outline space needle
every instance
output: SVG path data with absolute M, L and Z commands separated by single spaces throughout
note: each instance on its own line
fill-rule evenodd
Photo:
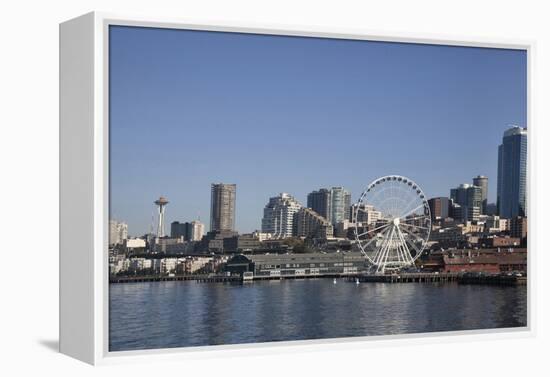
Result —
M 162 196 L 154 202 L 158 207 L 159 217 L 158 215 L 158 219 L 157 238 L 161 238 L 165 236 L 164 229 L 164 224 L 165 206 L 170 202 L 164 197 Z

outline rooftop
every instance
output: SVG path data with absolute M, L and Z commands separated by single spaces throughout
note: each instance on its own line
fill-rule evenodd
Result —
M 523 128 L 519 126 L 512 126 L 511 128 L 507 129 L 504 133 L 504 137 L 512 136 L 517 135 L 527 135 L 527 128 Z

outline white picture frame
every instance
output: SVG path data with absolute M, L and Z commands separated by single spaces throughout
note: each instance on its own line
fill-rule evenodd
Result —
M 308 27 L 290 27 L 228 23 L 211 24 L 156 17 L 138 17 L 126 15 L 93 12 L 60 24 L 60 352 L 91 364 L 102 364 L 130 360 L 156 358 L 183 358 L 201 351 L 201 355 L 244 354 L 272 352 L 274 348 L 279 352 L 292 352 L 293 347 L 316 349 L 327 347 L 374 347 L 391 342 L 426 342 L 456 340 L 474 340 L 489 337 L 496 339 L 531 336 L 535 333 L 533 302 L 534 293 L 535 269 L 530 267 L 528 279 L 528 324 L 527 328 L 461 331 L 442 334 L 438 333 L 314 340 L 269 343 L 112 352 L 108 351 L 108 265 L 107 258 L 109 198 L 108 181 L 109 142 L 108 135 L 108 29 L 110 25 L 144 26 L 149 27 L 295 36 L 307 36 L 362 40 L 513 49 L 518 49 L 527 51 L 528 81 L 527 127 L 530 141 L 534 139 L 534 126 L 531 119 L 532 110 L 533 56 L 535 46 L 533 41 L 500 40 L 477 38 L 454 38 L 413 34 L 366 32 L 362 30 L 333 30 Z M 528 143 L 528 206 L 530 210 L 530 229 L 534 229 L 532 221 L 536 221 L 536 214 L 533 169 L 534 143 Z M 528 266 L 534 266 L 536 253 L 535 245 L 529 232 Z

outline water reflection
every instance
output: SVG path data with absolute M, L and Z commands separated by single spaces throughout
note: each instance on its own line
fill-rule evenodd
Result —
M 527 302 L 526 287 L 506 287 L 447 284 L 385 284 L 381 283 L 355 284 L 340 280 L 335 284 L 329 279 L 258 282 L 244 285 L 186 282 L 169 282 L 117 284 L 110 285 L 110 347 L 111 351 L 124 350 L 259 342 L 427 332 L 526 326 L 526 312 Z

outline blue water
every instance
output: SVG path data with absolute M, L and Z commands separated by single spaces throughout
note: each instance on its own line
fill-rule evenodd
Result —
M 527 325 L 527 294 L 525 286 L 509 287 L 478 285 L 460 285 L 453 283 L 415 283 L 401 284 L 363 283 L 358 285 L 340 279 L 336 285 L 332 279 L 311 279 L 256 282 L 247 284 L 198 283 L 194 281 L 110 284 L 110 351 L 262 342 L 430 332 L 441 331 L 521 327 Z

